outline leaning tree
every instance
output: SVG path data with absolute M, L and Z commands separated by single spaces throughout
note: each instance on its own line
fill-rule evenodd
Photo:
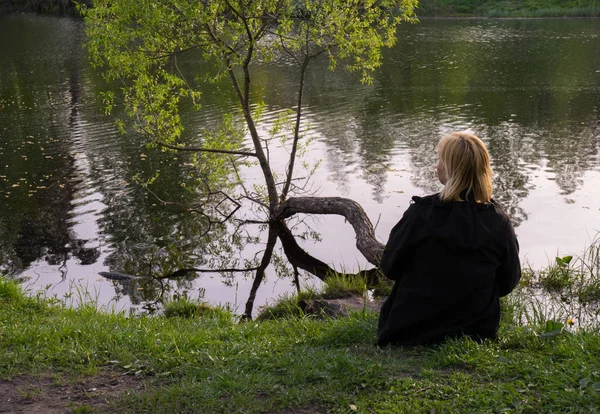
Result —
M 298 268 L 325 280 L 331 272 L 329 265 L 309 254 L 299 245 L 287 222 L 292 217 L 301 213 L 312 215 L 331 214 L 344 216 L 355 230 L 357 249 L 371 263 L 377 267 L 383 247 L 375 238 L 372 224 L 360 205 L 353 200 L 335 197 L 314 197 L 306 194 L 298 176 L 298 159 L 307 142 L 301 133 L 301 126 L 306 73 L 314 59 L 328 59 L 330 70 L 342 65 L 345 70 L 359 72 L 362 82 L 370 83 L 370 74 L 380 63 L 381 49 L 395 44 L 397 25 L 404 21 L 413 22 L 416 0 L 95 0 L 92 8 L 82 7 L 89 39 L 87 45 L 93 64 L 101 68 L 113 90 L 102 94 L 109 111 L 118 103 L 123 105 L 135 130 L 147 136 L 149 145 L 164 151 L 190 152 L 199 179 L 193 189 L 202 200 L 202 208 L 195 208 L 209 228 L 218 225 L 263 225 L 268 231 L 266 244 L 261 256 L 243 266 L 209 269 L 184 269 L 180 272 L 209 270 L 223 272 L 254 271 L 254 280 L 244 316 L 250 319 L 256 292 L 274 255 L 275 243 L 279 240 L 297 281 Z M 286 58 L 297 67 L 297 89 L 289 92 L 295 95 L 296 104 L 265 133 L 261 125 L 262 97 L 252 91 L 253 68 L 256 63 Z M 225 116 L 220 127 L 203 133 L 198 144 L 190 145 L 181 141 L 185 125 L 178 113 L 182 105 L 191 105 L 200 111 L 203 84 L 227 77 L 239 104 L 239 113 Z M 275 138 L 288 149 L 289 157 L 283 171 L 276 171 L 269 159 L 269 143 Z M 246 185 L 242 171 L 252 165 L 261 170 L 262 185 Z M 203 63 L 195 70 L 181 70 L 181 61 L 192 54 Z M 248 208 L 257 214 L 256 219 L 240 219 L 235 216 L 244 203 L 253 204 Z M 115 91 L 122 91 L 122 99 L 118 98 Z M 146 186 L 151 191 L 151 179 Z

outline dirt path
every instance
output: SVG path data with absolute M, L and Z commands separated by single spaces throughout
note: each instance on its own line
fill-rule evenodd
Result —
M 92 412 L 97 413 L 107 412 L 109 408 L 108 403 L 123 394 L 134 393 L 147 387 L 148 382 L 141 378 L 108 369 L 102 369 L 97 374 L 87 377 L 76 377 L 70 378 L 66 375 L 46 373 L 35 375 L 25 375 L 14 377 L 9 380 L 0 380 L 0 413 L 38 413 L 51 414 L 77 412 L 82 413 Z

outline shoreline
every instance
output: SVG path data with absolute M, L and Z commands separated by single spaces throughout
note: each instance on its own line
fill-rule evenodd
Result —
M 600 18 L 600 4 L 597 8 L 585 9 L 585 12 L 580 12 L 581 8 L 551 8 L 530 10 L 525 8 L 512 10 L 506 9 L 495 9 L 488 11 L 481 13 L 460 13 L 444 12 L 437 14 L 427 11 L 420 15 L 418 7 L 415 18 L 420 19 L 516 19 L 596 19 Z M 75 6 L 70 3 L 66 5 L 39 5 L 36 10 L 31 7 L 5 6 L 0 8 L 0 17 L 15 14 L 30 14 L 51 15 L 59 17 L 81 17 Z M 541 15 L 522 15 L 525 14 L 548 14 L 547 16 Z M 492 15 L 488 14 L 492 11 Z
M 505 17 L 491 17 L 483 15 L 470 15 L 462 16 L 458 15 L 454 16 L 419 16 L 418 19 L 421 20 L 541 20 L 539 19 L 548 20 L 591 20 L 600 19 L 600 10 L 598 16 L 559 16 L 537 17 L 519 17 L 517 16 L 513 17 L 509 16 Z

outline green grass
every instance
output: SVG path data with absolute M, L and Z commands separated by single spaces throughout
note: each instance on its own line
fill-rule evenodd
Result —
M 266 306 L 260 308 L 256 320 L 259 321 L 280 319 L 305 316 L 303 310 L 299 305 L 299 301 L 306 300 L 316 299 L 319 295 L 316 291 L 309 289 L 293 295 L 283 295 L 276 300 L 274 304 Z
M 124 393 L 110 401 L 112 412 L 290 412 L 294 411 L 346 413 L 350 412 L 381 413 L 418 412 L 592 412 L 600 406 L 600 340 L 597 324 L 577 332 L 563 320 L 549 323 L 540 319 L 526 327 L 520 322 L 517 295 L 502 302 L 504 311 L 499 341 L 478 344 L 468 339 L 451 340 L 439 346 L 410 348 L 379 348 L 375 346 L 377 313 L 359 312 L 343 318 L 319 320 L 302 317 L 236 324 L 222 317 L 127 317 L 123 314 L 101 313 L 91 306 L 73 310 L 41 298 L 24 296 L 15 283 L 0 279 L 0 378 L 47 373 L 91 376 L 107 368 L 131 375 L 147 385 L 134 393 Z
M 343 298 L 348 297 L 353 295 L 358 296 L 364 296 L 367 291 L 366 279 L 359 275 L 351 277 L 345 277 L 337 273 L 333 273 L 327 278 L 324 283 L 321 296 L 328 299 Z
M 302 313 L 297 300 L 365 293 L 364 279 L 346 280 L 337 274 L 320 291 L 310 290 L 285 298 L 262 312 L 262 322 L 234 323 L 231 312 L 184 298 L 166 303 L 163 317 L 127 317 L 123 314 L 101 312 L 91 305 L 73 310 L 55 300 L 26 296 L 15 283 L 0 278 L 0 380 L 26 375 L 35 383 L 35 376 L 44 374 L 93 377 L 109 370 L 128 375 L 144 385 L 133 392 L 126 392 L 111 398 L 109 410 L 120 412 L 231 412 L 257 413 L 274 412 L 390 413 L 405 412 L 600 412 L 600 349 L 599 318 L 600 243 L 596 240 L 580 257 L 560 257 L 543 270 L 525 269 L 521 284 L 514 293 L 503 299 L 499 340 L 478 344 L 467 338 L 451 340 L 438 346 L 407 348 L 376 348 L 377 313 L 364 310 L 342 318 L 310 318 Z M 93 405 L 70 406 L 73 412 L 93 412 Z M 28 400 L 35 401 L 38 395 L 27 390 Z
M 421 16 L 465 16 L 508 17 L 534 18 L 543 17 L 600 17 L 600 2 L 593 0 L 420 0 L 417 14 Z
M 175 300 L 167 301 L 164 305 L 163 313 L 165 317 L 170 318 L 178 317 L 181 318 L 195 318 L 216 319 L 226 323 L 233 323 L 234 316 L 230 310 L 218 307 L 215 307 L 201 301 L 196 301 L 185 297 Z
M 280 297 L 272 304 L 261 308 L 256 319 L 259 321 L 306 316 L 301 302 L 316 299 L 341 299 L 353 296 L 364 297 L 367 293 L 367 286 L 366 279 L 359 275 L 351 277 L 346 277 L 337 273 L 332 273 L 324 282 L 320 290 L 312 288 L 308 288 L 298 294 L 287 294 Z
M 580 325 L 597 326 L 600 313 L 600 240 L 595 239 L 580 257 L 565 256 L 561 257 L 556 257 L 553 263 L 541 270 L 525 269 L 520 287 L 512 296 L 512 306 L 517 318 L 521 318 L 517 323 L 535 323 L 539 324 L 546 320 L 571 320 Z

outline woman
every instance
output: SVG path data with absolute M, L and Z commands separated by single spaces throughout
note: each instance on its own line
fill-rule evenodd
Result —
M 378 345 L 394 344 L 401 345 L 426 344 L 440 342 L 446 338 L 467 335 L 477 339 L 496 338 L 500 317 L 500 297 L 509 294 L 517 284 L 522 274 L 518 254 L 519 247 L 514 231 L 507 216 L 492 199 L 492 175 L 488 151 L 478 137 L 465 133 L 453 133 L 441 139 L 438 146 L 439 161 L 437 171 L 439 179 L 445 186 L 440 193 L 424 197 L 415 197 L 400 221 L 392 230 L 381 260 L 381 267 L 386 277 L 395 281 L 391 294 L 381 309 L 378 333 Z

